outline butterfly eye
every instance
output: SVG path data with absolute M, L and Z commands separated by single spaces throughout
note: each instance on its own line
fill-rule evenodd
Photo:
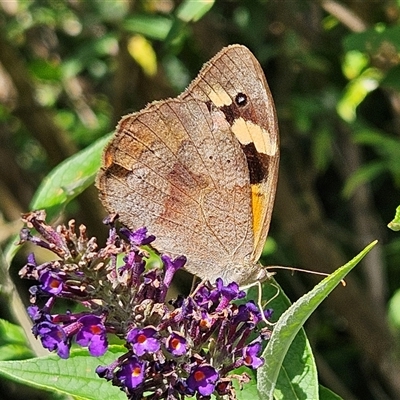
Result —
M 247 96 L 243 93 L 238 93 L 235 98 L 235 103 L 240 107 L 242 107 L 246 105 L 248 101 Z

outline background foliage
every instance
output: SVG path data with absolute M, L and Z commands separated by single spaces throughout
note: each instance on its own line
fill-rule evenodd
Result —
M 150 101 L 176 95 L 183 90 L 205 62 L 227 44 L 240 43 L 250 47 L 263 66 L 275 100 L 281 133 L 281 168 L 268 250 L 263 262 L 329 272 L 342 265 L 375 238 L 381 241 L 348 279 L 346 288 L 338 287 L 307 323 L 306 331 L 314 350 L 321 383 L 347 399 L 371 399 L 400 398 L 399 338 L 400 334 L 400 235 L 386 228 L 400 200 L 400 5 L 396 0 L 342 1 L 270 0 L 214 1 L 58 1 L 37 1 L 0 1 L 0 239 L 5 248 L 20 228 L 19 215 L 29 209 L 33 194 L 53 167 L 112 130 L 121 115 L 141 108 Z M 99 236 L 107 234 L 100 222 L 105 213 L 98 201 L 95 187 L 89 187 L 65 208 L 62 219 L 74 218 L 88 226 L 90 232 Z M 277 279 L 293 301 L 314 285 L 317 277 L 279 272 Z M 2 318 L 15 322 L 7 303 L 15 301 L 2 266 Z M 22 358 L 28 355 L 20 347 L 13 352 L 11 339 L 2 334 L 0 346 L 8 349 L 7 358 Z M 25 389 L 2 380 L 10 398 L 22 398 Z M 14 260 L 11 270 L 14 275 L 24 262 L 22 253 Z M 29 389 L 29 398 L 45 398 L 42 393 L 35 394 Z M 64 193 L 74 193 L 74 187 L 63 188 Z

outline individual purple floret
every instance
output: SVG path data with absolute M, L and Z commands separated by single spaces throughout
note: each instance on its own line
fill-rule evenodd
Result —
M 145 363 L 141 361 L 136 357 L 132 357 L 129 361 L 123 364 L 116 374 L 116 377 L 119 381 L 128 391 L 136 388 L 144 382 L 145 378 Z
M 217 382 L 219 378 L 219 375 L 215 368 L 210 365 L 204 364 L 195 367 L 191 372 L 187 380 L 187 387 L 193 391 L 198 391 L 201 395 L 206 396 L 211 395 L 214 391 Z
M 38 324 L 35 330 L 38 334 L 35 336 L 40 336 L 43 347 L 51 351 L 56 350 L 60 357 L 65 359 L 69 357 L 70 348 L 69 339 L 62 327 L 53 323 L 44 321 Z
M 159 350 L 161 345 L 158 337 L 157 330 L 153 327 L 147 327 L 142 329 L 138 328 L 134 328 L 128 332 L 126 340 L 131 344 L 134 352 L 137 356 L 141 356 L 146 353 L 154 353 Z
M 78 323 L 82 324 L 76 335 L 76 343 L 83 347 L 88 347 L 89 351 L 92 356 L 100 356 L 104 354 L 107 350 L 108 344 L 106 329 L 103 323 L 101 318 L 94 315 L 86 315 L 78 319 Z
M 166 349 L 173 355 L 177 357 L 178 357 L 186 353 L 187 349 L 187 342 L 186 338 L 178 333 L 174 332 L 172 332 L 168 338 L 166 340 Z

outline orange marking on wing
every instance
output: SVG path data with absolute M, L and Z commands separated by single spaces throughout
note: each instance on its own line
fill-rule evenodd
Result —
M 264 222 L 264 218 L 265 212 L 264 208 L 266 207 L 265 201 L 266 199 L 262 190 L 262 185 L 251 185 L 252 197 L 252 204 L 253 224 L 254 244 L 254 248 L 257 247 L 261 238 L 261 234 Z

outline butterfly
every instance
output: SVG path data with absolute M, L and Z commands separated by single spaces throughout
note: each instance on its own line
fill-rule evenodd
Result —
M 142 110 L 122 118 L 112 139 L 105 148 L 102 165 L 96 181 L 101 200 L 108 212 L 119 214 L 119 220 L 131 230 L 144 226 L 157 237 L 153 245 L 159 251 L 173 256 L 184 255 L 188 258 L 185 269 L 201 278 L 213 281 L 220 276 L 225 282 L 250 283 L 265 277 L 267 273 L 258 262 L 268 233 L 276 190 L 279 159 L 279 134 L 274 102 L 261 66 L 249 49 L 241 45 L 232 45 L 224 48 L 206 64 L 185 91 L 177 97 L 151 103 Z

